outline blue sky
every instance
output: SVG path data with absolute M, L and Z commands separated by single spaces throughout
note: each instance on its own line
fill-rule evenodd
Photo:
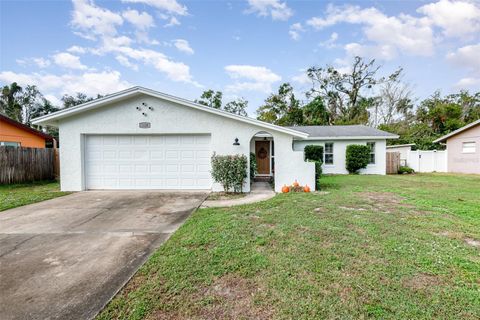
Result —
M 439 88 L 444 94 L 462 89 L 480 91 L 480 2 L 467 0 L 455 1 L 294 1 L 284 0 L 212 1 L 151 0 L 95 1 L 82 0 L 66 1 L 4 1 L 0 1 L 0 84 L 16 81 L 22 85 L 35 83 L 49 99 L 57 103 L 64 93 L 84 92 L 90 95 L 112 93 L 136 84 L 189 99 L 196 99 L 206 88 L 224 91 L 224 102 L 242 96 L 250 102 L 248 112 L 253 116 L 255 110 L 264 99 L 283 82 L 291 82 L 299 96 L 310 87 L 303 70 L 311 66 L 329 64 L 346 71 L 355 54 L 375 59 L 383 65 L 382 72 L 388 73 L 400 66 L 405 70 L 405 81 L 411 84 L 417 98 L 425 98 Z

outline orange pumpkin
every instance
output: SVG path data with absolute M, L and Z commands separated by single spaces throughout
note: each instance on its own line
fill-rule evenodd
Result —
M 305 185 L 304 190 L 304 192 L 308 192 L 307 193 L 311 191 L 309 186 L 307 185 Z
M 298 187 L 299 185 L 299 184 L 296 179 L 295 182 L 293 184 L 294 187 Z
M 282 188 L 282 193 L 288 193 L 290 190 L 290 188 L 286 185 L 285 184 Z

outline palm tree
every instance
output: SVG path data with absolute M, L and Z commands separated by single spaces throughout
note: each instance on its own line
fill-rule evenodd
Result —
M 19 101 L 20 95 L 23 90 L 15 81 L 9 86 L 7 85 L 2 88 L 0 98 L 0 112 L 5 114 L 12 119 L 17 121 L 22 122 L 22 109 L 21 105 Z

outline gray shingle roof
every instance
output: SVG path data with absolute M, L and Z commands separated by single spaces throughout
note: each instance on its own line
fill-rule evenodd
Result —
M 384 131 L 363 125 L 334 125 L 330 126 L 292 126 L 288 127 L 288 128 L 307 133 L 312 137 L 386 137 L 397 138 L 398 136 L 394 134 Z

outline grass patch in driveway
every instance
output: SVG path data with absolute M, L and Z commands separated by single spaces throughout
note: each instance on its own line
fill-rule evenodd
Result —
M 477 319 L 480 314 L 480 248 L 474 245 L 480 238 L 480 177 L 468 176 L 418 174 L 410 176 L 330 176 L 322 178 L 322 193 L 297 193 L 281 194 L 266 202 L 230 208 L 211 208 L 198 210 L 149 260 L 97 318 L 104 319 L 230 319 L 254 318 L 258 319 L 391 318 L 445 318 Z
M 41 182 L 7 185 L 0 185 L 0 211 L 47 200 L 69 194 L 69 192 L 61 192 L 60 190 L 59 183 L 54 181 L 41 181 Z

